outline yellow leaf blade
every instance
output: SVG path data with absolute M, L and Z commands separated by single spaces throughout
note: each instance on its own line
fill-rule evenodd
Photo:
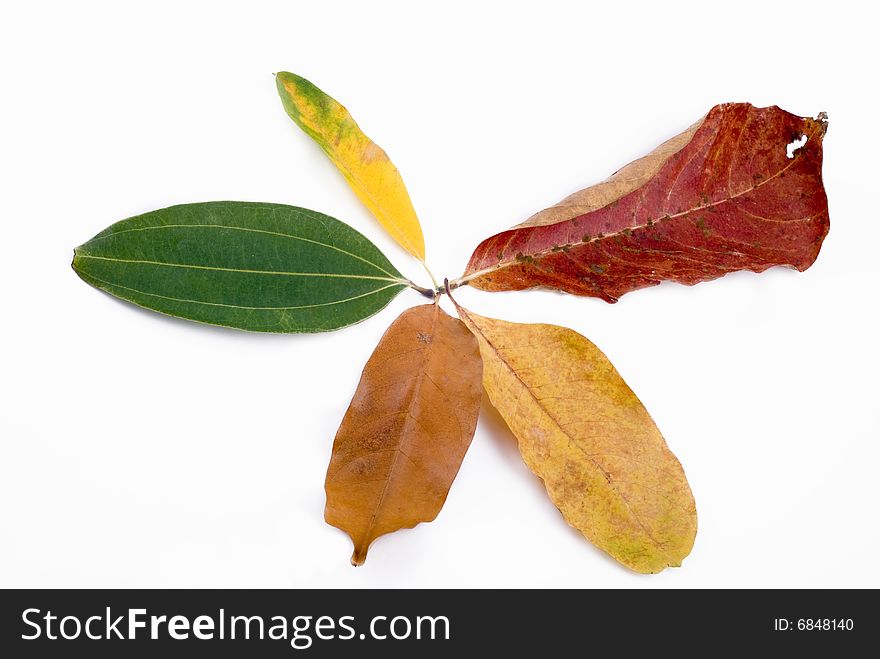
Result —
M 552 325 L 514 323 L 486 318 L 460 308 L 461 317 L 478 338 L 483 361 L 483 383 L 489 397 L 515 435 L 527 466 L 544 481 L 549 495 L 568 523 L 621 563 L 640 573 L 656 573 L 668 566 L 679 566 L 693 546 L 697 525 L 695 504 L 683 470 L 646 410 L 601 351 L 587 339 L 570 329 Z
M 363 133 L 346 108 L 306 79 L 289 72 L 281 72 L 276 75 L 276 85 L 286 112 L 301 129 L 314 139 L 345 177 L 352 189 L 388 232 L 404 249 L 424 263 L 425 248 L 422 230 L 401 175 L 383 150 Z

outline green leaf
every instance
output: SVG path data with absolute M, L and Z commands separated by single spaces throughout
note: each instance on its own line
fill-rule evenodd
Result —
M 327 332 L 356 323 L 383 309 L 408 283 L 376 246 L 351 227 L 331 217 L 302 208 L 276 204 L 241 202 L 209 202 L 174 206 L 117 222 L 75 250 L 73 268 L 85 282 L 145 308 L 199 322 L 259 332 Z

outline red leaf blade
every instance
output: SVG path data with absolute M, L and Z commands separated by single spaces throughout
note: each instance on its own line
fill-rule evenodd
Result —
M 738 270 L 761 272 L 777 264 L 804 270 L 814 263 L 829 226 L 827 199 L 821 179 L 822 141 L 828 123 L 823 114 L 817 119 L 799 117 L 776 107 L 758 108 L 744 102 L 715 106 L 700 122 L 600 184 L 577 193 L 514 228 L 487 239 L 477 247 L 460 281 L 485 290 L 515 290 L 543 286 L 614 302 L 624 293 L 668 280 L 690 285 Z M 791 153 L 791 145 L 805 137 L 807 142 Z

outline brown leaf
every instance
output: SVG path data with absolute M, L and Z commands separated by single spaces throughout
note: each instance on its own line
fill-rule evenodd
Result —
M 325 520 L 348 533 L 354 542 L 353 565 L 363 564 L 371 542 L 378 536 L 436 519 L 473 437 L 480 405 L 482 364 L 476 339 L 461 321 L 447 315 L 436 303 L 412 308 L 402 313 L 387 330 L 364 369 L 361 380 L 335 438 L 325 485 L 327 497 Z
M 827 200 L 821 178 L 822 140 L 828 124 L 824 115 L 815 120 L 790 114 L 776 107 L 756 108 L 744 102 L 719 105 L 685 132 L 669 140 L 647 156 L 624 167 L 606 181 L 576 193 L 511 229 L 483 241 L 475 250 L 463 276 L 456 281 L 487 290 L 514 290 L 543 286 L 614 302 L 624 293 L 667 280 L 693 285 L 739 269 L 761 272 L 774 265 L 787 265 L 803 271 L 814 262 L 829 227 Z M 795 149 L 795 144 L 806 137 L 806 143 Z

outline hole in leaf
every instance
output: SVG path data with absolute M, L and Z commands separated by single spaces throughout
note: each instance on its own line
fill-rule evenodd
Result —
M 792 159 L 796 152 L 802 148 L 807 142 L 807 136 L 802 134 L 798 138 L 791 141 L 787 146 L 787 158 Z

